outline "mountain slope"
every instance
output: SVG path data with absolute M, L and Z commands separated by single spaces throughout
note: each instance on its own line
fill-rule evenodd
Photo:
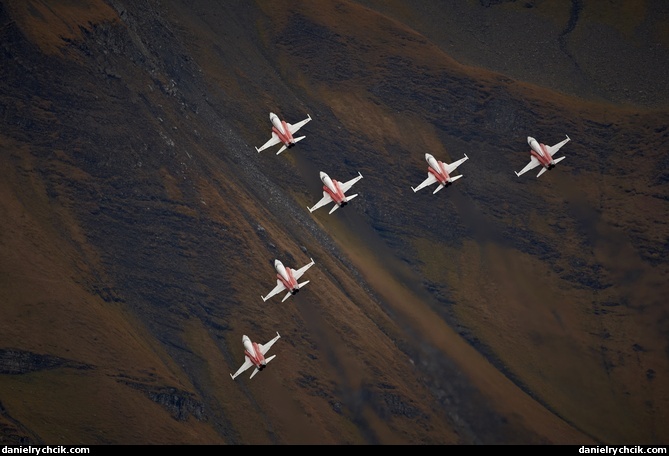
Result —
M 667 408 L 666 306 L 659 298 L 666 287 L 666 193 L 662 150 L 667 143 L 667 112 L 586 102 L 484 70 L 460 65 L 429 39 L 398 21 L 357 3 L 265 2 L 97 2 L 65 4 L 2 2 L 0 19 L 3 47 L 0 144 L 6 177 L 2 182 L 2 294 L 5 310 L 0 340 L 2 440 L 11 443 L 224 443 L 228 444 L 359 443 L 661 443 Z M 530 134 L 548 143 L 567 133 L 573 138 L 563 150 L 568 159 L 539 179 L 511 174 L 528 160 L 523 138 Z M 425 176 L 424 151 L 448 161 L 468 153 L 462 180 L 436 195 L 409 191 Z M 306 211 L 320 196 L 320 169 L 343 181 L 361 172 L 357 200 L 332 215 Z M 301 130 L 308 138 L 281 155 L 253 150 L 268 139 L 270 110 L 293 122 L 309 114 L 315 119 Z M 274 285 L 273 259 L 298 268 L 312 256 L 317 263 L 305 276 L 312 283 L 285 303 L 260 300 Z M 278 358 L 257 377 L 228 378 L 243 361 L 241 334 L 263 343 L 278 331 L 282 336 L 272 350 Z

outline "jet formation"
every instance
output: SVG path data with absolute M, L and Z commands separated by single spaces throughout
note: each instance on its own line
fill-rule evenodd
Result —
M 451 163 L 442 162 L 429 153 L 424 153 L 427 164 L 427 176 L 417 187 L 411 187 L 414 193 L 426 187 L 437 184 L 432 193 L 434 194 L 451 185 L 464 175 L 452 175 L 457 168 L 470 158 L 467 155 Z M 323 197 L 311 207 L 307 207 L 310 213 L 330 203 L 334 203 L 329 214 L 346 205 L 359 194 L 345 195 L 363 176 L 359 171 L 357 176 L 343 183 L 330 177 L 327 173 L 321 171 L 318 176 L 323 184 Z M 273 263 L 276 274 L 276 286 L 265 296 L 261 296 L 263 303 L 283 291 L 287 292 L 280 302 L 284 302 L 311 281 L 299 282 L 300 278 L 316 263 L 311 257 L 310 262 L 298 269 L 287 267 L 277 258 Z M 528 135 L 527 142 L 530 147 L 530 162 L 520 171 L 514 173 L 519 176 L 539 166 L 543 168 L 537 173 L 537 178 L 563 160 L 564 156 L 556 159 L 552 157 L 571 139 L 567 134 L 566 139 L 552 146 L 547 146 Z M 295 133 L 311 120 L 310 116 L 295 124 L 291 124 L 281 119 L 271 111 L 269 117 L 272 125 L 271 138 L 256 151 L 260 152 L 275 145 L 282 144 L 276 155 L 294 146 L 306 136 L 294 137 Z M 230 374 L 233 380 L 251 367 L 256 367 L 250 377 L 252 378 L 277 356 L 264 357 L 280 336 L 278 331 L 276 337 L 264 344 L 255 343 L 246 335 L 242 336 L 245 360 L 235 374 Z

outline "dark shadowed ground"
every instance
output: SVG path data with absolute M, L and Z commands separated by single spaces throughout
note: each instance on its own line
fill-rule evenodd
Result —
M 669 325 L 667 304 L 667 190 L 669 13 L 664 2 L 494 2 L 124 1 L 58 2 L 0 1 L 0 156 L 4 177 L 0 182 L 0 443 L 22 444 L 666 444 L 669 419 Z M 321 198 L 320 170 L 343 182 L 361 173 L 356 199 L 333 214 L 305 209 Z M 277 258 L 295 269 L 314 259 L 305 289 L 285 302 L 260 300 L 276 284 L 272 261 Z M 269 111 L 295 123 L 311 114 L 303 142 L 277 156 L 277 149 L 255 152 L 270 136 Z M 470 156 L 458 170 L 464 177 L 439 193 L 410 191 L 426 177 L 425 153 L 447 162 Z M 559 154 L 568 157 L 545 175 L 513 175 L 529 161 L 528 134 L 549 145 L 571 136 Z M 262 343 L 281 333 L 271 352 L 277 359 L 251 380 L 251 370 L 232 381 L 228 375 L 243 363 L 242 334 Z

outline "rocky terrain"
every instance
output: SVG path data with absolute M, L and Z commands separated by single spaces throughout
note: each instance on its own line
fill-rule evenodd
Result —
M 6 1 L 0 2 L 0 158 L 4 177 L 0 182 L 0 442 L 14 444 L 666 444 L 669 421 L 669 314 L 667 306 L 669 174 L 668 10 L 661 0 L 601 5 L 598 1 L 550 2 L 252 1 Z M 321 197 L 320 170 L 343 182 L 361 173 L 354 202 L 332 214 L 305 210 Z M 564 161 L 541 177 L 513 175 L 529 161 L 527 135 L 551 145 L 569 135 Z M 470 156 L 459 169 L 465 177 L 438 193 L 410 191 L 426 177 L 425 151 L 446 162 Z M 275 286 L 274 258 L 296 269 L 314 258 L 305 289 L 287 301 L 259 299 Z M 307 138 L 282 154 L 254 150 L 270 137 L 269 111 L 291 122 L 313 118 L 301 131 Z M 243 363 L 242 334 L 262 343 L 281 333 L 271 352 L 278 357 L 258 376 L 229 377 Z

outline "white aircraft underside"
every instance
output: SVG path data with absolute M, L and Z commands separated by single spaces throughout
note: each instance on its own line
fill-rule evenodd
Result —
M 235 374 L 230 374 L 233 380 L 242 373 L 250 368 L 256 366 L 250 377 L 251 379 L 272 360 L 276 357 L 276 355 L 266 358 L 263 356 L 269 351 L 272 346 L 280 337 L 279 333 L 277 331 L 277 336 L 265 344 L 257 344 L 252 342 L 249 337 L 245 335 L 242 337 L 242 341 L 245 351 L 245 360 L 241 367 L 237 370 Z
M 537 178 L 541 176 L 546 171 L 553 168 L 556 164 L 566 158 L 564 156 L 557 159 L 552 159 L 555 153 L 570 140 L 569 136 L 567 134 L 566 139 L 552 146 L 547 146 L 538 142 L 534 137 L 528 137 L 527 140 L 528 144 L 531 148 L 530 154 L 531 156 L 529 163 L 520 171 L 515 173 L 518 177 L 527 172 L 539 166 L 543 166 L 541 170 L 537 175 Z
M 425 157 L 428 167 L 427 178 L 416 187 L 417 188 L 412 187 L 412 191 L 416 192 L 428 186 L 438 183 L 439 184 L 432 193 L 434 194 L 463 176 L 462 174 L 455 176 L 449 175 L 457 168 L 469 158 L 465 153 L 464 157 L 450 164 L 445 163 L 437 160 L 430 154 L 426 152 Z
M 296 293 L 304 286 L 311 281 L 306 281 L 298 284 L 298 281 L 310 267 L 314 265 L 315 263 L 313 259 L 306 265 L 299 269 L 295 270 L 286 267 L 277 259 L 275 262 L 275 269 L 277 273 L 277 284 L 265 297 L 261 296 L 264 302 L 279 293 L 286 290 L 288 291 L 282 300 L 283 303 L 285 301 L 291 296 Z
M 310 115 L 305 119 L 295 124 L 291 124 L 281 120 L 279 118 L 276 114 L 270 112 L 270 120 L 273 126 L 271 136 L 271 138 L 263 145 L 260 148 L 256 147 L 256 151 L 260 152 L 279 143 L 283 143 L 283 145 L 276 154 L 278 155 L 288 148 L 292 147 L 299 141 L 305 138 L 305 135 L 294 139 L 293 135 L 301 128 L 312 119 L 311 119 Z
M 307 207 L 310 212 L 312 212 L 330 203 L 335 203 L 329 212 L 331 214 L 340 207 L 344 206 L 353 199 L 359 195 L 357 193 L 346 197 L 345 193 L 352 188 L 351 187 L 363 177 L 361 174 L 344 183 L 331 179 L 325 172 L 320 172 L 320 178 L 324 185 L 323 190 L 323 197 L 313 206 L 311 208 Z

